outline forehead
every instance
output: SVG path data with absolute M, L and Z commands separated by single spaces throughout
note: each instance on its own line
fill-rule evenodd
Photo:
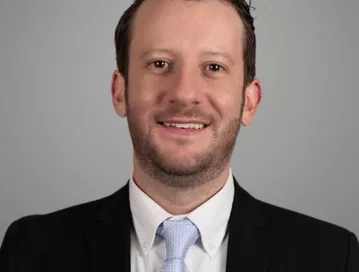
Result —
M 242 52 L 244 28 L 242 21 L 235 8 L 230 4 L 224 1 L 216 0 L 204 0 L 200 1 L 192 0 L 145 0 L 137 11 L 132 27 L 132 45 L 136 47 L 148 47 L 155 46 L 170 47 L 170 49 L 187 50 L 199 50 L 214 49 L 224 51 L 228 53 Z

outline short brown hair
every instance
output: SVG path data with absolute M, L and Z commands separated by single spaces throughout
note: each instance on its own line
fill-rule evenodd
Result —
M 236 9 L 244 25 L 244 48 L 243 52 L 244 64 L 244 86 L 247 86 L 254 79 L 256 71 L 255 65 L 256 55 L 256 38 L 255 33 L 254 20 L 251 14 L 251 1 L 247 2 L 244 0 L 220 0 L 231 4 Z M 124 77 L 127 85 L 129 60 L 129 49 L 131 38 L 131 30 L 132 22 L 139 7 L 145 0 L 135 0 L 133 4 L 124 12 L 120 19 L 115 31 L 116 61 L 118 70 Z

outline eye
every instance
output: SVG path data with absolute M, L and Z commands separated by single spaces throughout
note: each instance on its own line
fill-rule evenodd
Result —
M 156 60 L 150 63 L 150 66 L 151 64 L 154 68 L 158 69 L 161 69 L 168 68 L 169 64 L 168 62 L 161 60 Z
M 212 72 L 219 72 L 223 70 L 224 70 L 223 66 L 220 65 L 215 63 L 210 63 L 212 64 L 207 65 L 207 69 Z

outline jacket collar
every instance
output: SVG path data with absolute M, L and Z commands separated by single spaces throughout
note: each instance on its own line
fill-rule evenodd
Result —
M 275 239 L 269 223 L 259 201 L 254 198 L 238 185 L 235 179 L 235 195 L 228 227 L 228 232 L 229 238 L 227 256 L 227 272 L 241 271 L 252 272 L 263 272 L 268 270 Z
M 89 254 L 91 271 L 96 272 L 109 271 L 119 271 L 130 272 L 130 265 L 131 261 L 130 248 L 131 231 L 133 230 L 133 223 L 129 201 L 129 183 L 112 195 L 104 199 L 99 201 L 97 212 L 94 213 L 93 222 L 86 231 L 85 237 Z M 259 201 L 254 198 L 238 185 L 237 181 L 234 178 L 235 192 L 233 204 L 227 230 L 229 235 L 226 271 L 229 272 L 241 271 L 252 272 L 263 272 L 268 270 L 269 264 L 274 243 L 274 238 L 268 221 Z
M 100 272 L 104 271 L 111 272 L 119 271 L 130 272 L 130 248 L 131 230 L 133 229 L 133 225 L 129 202 L 129 187 L 127 183 L 125 186 L 110 196 L 100 201 L 99 208 L 94 214 L 93 221 L 87 230 L 85 236 L 89 255 L 91 271 L 96 272 Z

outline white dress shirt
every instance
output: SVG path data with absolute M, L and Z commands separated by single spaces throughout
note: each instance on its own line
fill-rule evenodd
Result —
M 164 239 L 156 233 L 157 228 L 165 219 L 176 220 L 186 217 L 196 225 L 199 230 L 201 237 L 189 250 L 185 259 L 189 272 L 219 272 L 225 271 L 226 265 L 228 238 L 226 231 L 234 197 L 234 189 L 233 178 L 231 170 L 227 181 L 220 191 L 207 201 L 189 214 L 179 215 L 173 216 L 167 212 L 140 189 L 131 178 L 129 187 L 130 201 L 130 207 L 132 212 L 135 230 L 131 234 L 131 272 L 160 272 L 165 260 L 166 248 Z

